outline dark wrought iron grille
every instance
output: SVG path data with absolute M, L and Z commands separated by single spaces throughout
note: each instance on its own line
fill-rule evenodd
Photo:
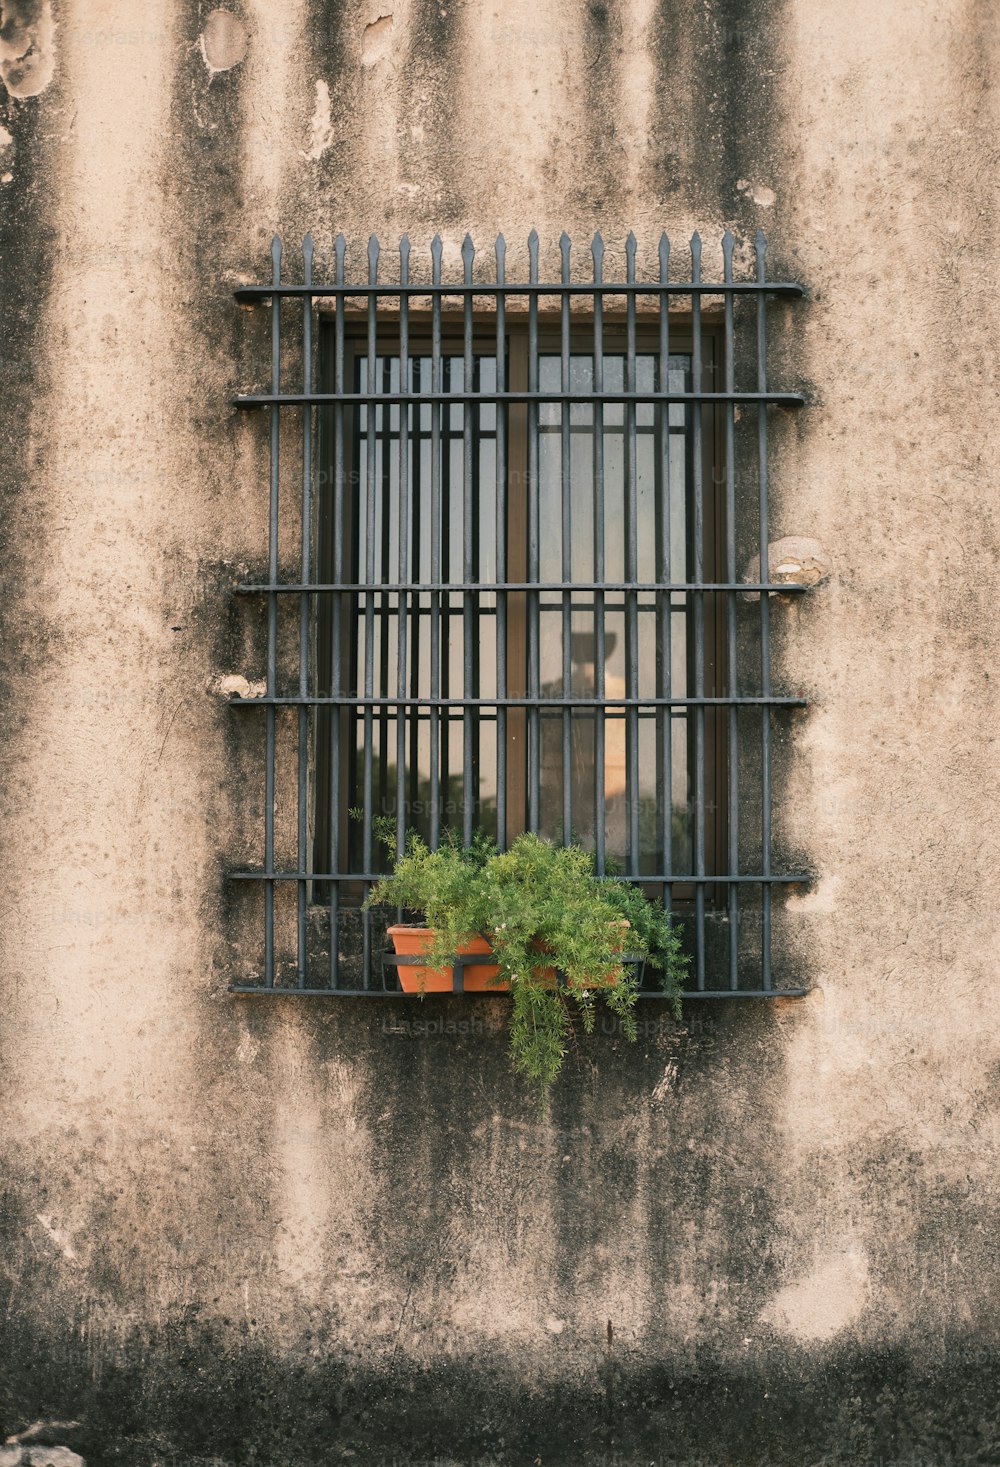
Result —
M 806 701 L 773 689 L 770 593 L 799 594 L 805 585 L 768 582 L 768 407 L 798 407 L 803 397 L 767 385 L 767 297 L 801 297 L 799 284 L 765 279 L 765 238 L 758 232 L 747 280 L 734 278 L 734 236 L 722 238 L 723 280 L 703 280 L 701 238 L 691 238 L 689 279 L 671 280 L 669 239 L 660 238 L 658 279 L 637 280 L 635 236 L 627 239 L 625 280 L 605 281 L 602 237 L 592 241 L 590 279 L 573 279 L 569 238 L 562 236 L 560 280 L 540 281 L 538 234 L 530 234 L 527 281 L 510 282 L 502 235 L 489 281 L 477 277 L 473 241 L 464 240 L 461 281 L 444 281 L 442 240 L 431 243 L 429 279 L 412 280 L 410 241 L 400 241 L 398 280 L 380 281 L 380 247 L 371 237 L 365 281 L 347 281 L 345 239 L 335 241 L 333 281 L 315 280 L 313 242 L 305 237 L 300 280 L 283 280 L 281 240 L 274 238 L 272 283 L 238 289 L 237 300 L 271 305 L 271 390 L 236 397 L 239 408 L 266 410 L 270 421 L 267 579 L 236 588 L 265 608 L 265 692 L 232 701 L 264 712 L 263 864 L 230 873 L 262 917 L 261 967 L 232 985 L 235 991 L 382 995 L 400 991 L 385 951 L 385 920 L 362 903 L 388 862 L 373 825 L 390 820 L 399 850 L 410 827 L 434 845 L 484 829 L 504 847 L 520 828 L 592 845 L 600 873 L 620 871 L 674 911 L 691 953 L 691 997 L 804 992 L 771 972 L 773 889 L 809 880 L 805 873 L 775 872 L 772 845 L 772 721 Z M 757 579 L 737 578 L 756 553 Z

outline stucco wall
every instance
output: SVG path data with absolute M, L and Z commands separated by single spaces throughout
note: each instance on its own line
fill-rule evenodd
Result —
M 2 891 L 3 1379 L 0 1426 L 12 1432 L 34 1417 L 82 1416 L 92 1460 L 627 1463 L 990 1462 L 1000 1457 L 996 1404 L 997 1190 L 997 800 L 996 21 L 986 3 L 643 0 L 478 0 L 232 1 L 228 18 L 168 0 L 8 0 L 0 6 L 4 562 Z M 265 371 L 266 322 L 232 302 L 234 283 L 265 278 L 270 234 L 382 240 L 540 235 L 654 240 L 699 228 L 712 250 L 727 224 L 745 241 L 762 223 L 776 269 L 808 284 L 809 302 L 777 313 L 776 371 L 813 401 L 774 425 L 773 533 L 818 536 L 833 559 L 828 583 L 775 615 L 780 682 L 813 700 L 791 733 L 778 799 L 781 839 L 819 873 L 781 916 L 782 961 L 814 986 L 807 1001 L 691 1010 L 680 1028 L 652 1013 L 633 1052 L 607 1033 L 586 1044 L 541 1121 L 505 1060 L 501 1001 L 410 1006 L 261 1002 L 228 996 L 234 934 L 222 874 L 251 838 L 230 715 L 208 688 L 240 658 L 244 634 L 227 598 L 234 564 L 259 562 L 265 541 L 265 427 L 228 406 Z

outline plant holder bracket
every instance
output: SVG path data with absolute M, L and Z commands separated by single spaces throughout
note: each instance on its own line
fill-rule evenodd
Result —
M 484 953 L 457 955 L 451 964 L 440 964 L 441 967 L 450 967 L 453 974 L 452 993 L 466 994 L 464 983 L 464 969 L 469 966 L 482 966 L 493 955 Z M 427 959 L 425 954 L 398 954 L 383 951 L 380 956 L 384 988 L 389 992 L 394 991 L 386 987 L 387 969 L 396 969 L 401 966 L 427 966 Z M 644 958 L 638 955 L 625 954 L 619 959 L 623 965 L 632 969 L 636 986 L 641 984 L 645 962 Z M 469 996 L 504 996 L 507 990 L 486 988 L 482 990 L 469 990 Z M 569 987 L 563 971 L 556 969 L 556 987 L 563 988 Z

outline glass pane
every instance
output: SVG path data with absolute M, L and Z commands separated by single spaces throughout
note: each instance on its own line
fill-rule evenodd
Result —
M 460 586 L 496 577 L 496 406 L 457 402 L 436 410 L 429 405 L 363 404 L 355 415 L 349 487 L 351 499 L 348 556 L 360 584 L 427 583 L 458 585 L 459 590 L 355 596 L 350 635 L 351 687 L 358 696 L 397 698 L 400 685 L 408 699 L 496 696 L 495 596 L 465 595 Z M 404 707 L 397 725 L 395 709 L 376 709 L 367 722 L 362 709 L 347 714 L 347 740 L 352 751 L 345 803 L 369 815 L 396 818 L 401 792 L 405 826 L 430 837 L 434 807 L 439 828 L 463 831 L 468 767 L 471 773 L 473 826 L 496 834 L 496 710 L 433 709 Z M 407 389 L 414 393 L 432 391 L 432 357 L 419 350 L 407 360 Z M 441 356 L 441 390 L 459 395 L 466 390 L 463 355 L 449 351 Z M 379 391 L 398 392 L 402 374 L 399 355 L 378 355 L 372 380 Z M 476 355 L 470 391 L 496 391 L 496 357 Z M 350 869 L 361 869 L 362 822 L 352 822 L 346 835 Z M 355 392 L 368 391 L 368 360 L 364 355 L 355 359 Z M 402 412 L 407 429 L 405 506 L 400 476 Z M 467 493 L 464 475 L 466 423 L 470 433 L 472 473 Z M 365 746 L 371 740 L 373 771 L 371 790 L 365 788 Z M 471 680 L 466 688 L 465 659 L 467 641 L 472 654 Z M 436 483 L 433 431 L 436 418 L 439 428 Z M 399 765 L 397 733 L 403 734 L 403 766 Z M 472 548 L 470 561 L 465 554 L 467 528 Z
M 457 400 L 444 406 L 365 403 L 347 415 L 345 522 L 342 528 L 345 578 L 379 588 L 412 583 L 428 589 L 345 593 L 342 602 L 343 690 L 387 703 L 346 711 L 341 720 L 342 805 L 393 818 L 429 837 L 433 828 L 497 832 L 497 769 L 506 766 L 507 837 L 523 825 L 527 803 L 526 716 L 514 709 L 504 719 L 495 707 L 427 706 L 427 699 L 497 698 L 506 672 L 508 695 L 523 696 L 527 679 L 526 596 L 507 596 L 507 665 L 498 667 L 498 593 L 487 588 L 497 579 L 497 425 L 505 420 L 494 403 L 464 403 L 464 357 L 451 348 L 441 356 L 441 387 Z M 692 870 L 691 788 L 693 724 L 685 708 L 653 703 L 628 716 L 623 700 L 693 696 L 689 673 L 692 598 L 682 587 L 690 577 L 691 412 L 685 403 L 636 405 L 550 402 L 539 404 L 539 574 L 554 588 L 539 595 L 539 685 L 542 698 L 579 703 L 540 711 L 540 829 L 552 839 L 570 836 L 594 848 L 602 835 L 608 858 L 626 867 L 633 813 L 640 833 L 636 862 L 640 876 Z M 513 432 L 506 449 L 510 580 L 525 576 L 527 497 L 520 433 Z M 658 354 L 640 350 L 635 366 L 638 391 L 690 391 L 690 358 L 676 353 L 662 384 Z M 416 395 L 432 390 L 431 358 L 422 348 L 408 358 L 405 386 Z M 401 383 L 400 357 L 385 351 L 376 358 L 372 382 L 379 391 L 397 393 Z M 595 393 L 594 360 L 586 351 L 570 355 L 570 392 Z M 337 844 L 354 872 L 362 869 L 363 824 L 348 821 Z M 497 390 L 497 358 L 477 353 L 469 390 L 488 394 Z M 541 392 L 559 393 L 563 379 L 560 355 L 545 351 L 538 362 Z M 621 394 L 626 384 L 625 354 L 605 351 L 602 388 Z M 363 354 L 354 359 L 354 390 L 369 390 L 369 364 Z M 628 522 L 629 472 L 634 476 L 635 523 Z M 626 592 L 620 583 L 634 578 L 648 589 Z
M 628 414 L 622 404 L 604 404 L 599 445 L 594 406 L 547 403 L 539 408 L 539 511 L 542 581 L 579 583 L 603 579 L 611 583 L 624 581 L 631 561 L 639 582 L 685 582 L 689 573 L 687 500 L 690 485 L 686 404 L 636 404 L 634 458 L 636 517 L 631 547 L 627 517 Z M 574 591 L 568 624 L 561 593 L 539 598 L 542 694 L 606 700 L 607 710 L 578 710 L 566 721 L 558 710 L 542 717 L 541 826 L 549 838 L 562 838 L 568 812 L 571 836 L 593 847 L 602 821 L 608 856 L 624 865 L 628 852 L 628 719 L 614 700 L 628 696 L 626 595 L 619 589 L 602 596 Z M 636 717 L 638 788 L 630 795 L 638 802 L 640 874 L 690 869 L 688 740 L 685 713 L 645 709 Z M 689 598 L 681 592 L 637 595 L 636 693 L 640 697 L 688 696 Z M 593 357 L 587 353 L 571 355 L 569 388 L 574 394 L 595 392 Z M 641 351 L 636 357 L 636 386 L 639 391 L 661 391 L 659 356 Z M 605 352 L 603 388 L 612 394 L 626 389 L 625 353 Z M 561 391 L 562 359 L 552 352 L 539 360 L 539 381 L 542 392 Z M 689 391 L 690 359 L 681 353 L 670 357 L 668 391 Z M 568 684 L 563 656 L 567 626 L 570 643 Z M 597 481 L 598 447 L 603 451 L 603 490 Z M 594 769 L 601 741 L 604 749 L 602 774 Z M 564 792 L 569 779 L 569 812 Z

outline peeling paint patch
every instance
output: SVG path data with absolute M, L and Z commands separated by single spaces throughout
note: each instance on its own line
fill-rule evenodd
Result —
M 392 13 L 381 16 L 366 26 L 363 34 L 361 59 L 364 66 L 372 66 L 386 58 L 391 50 L 393 23 Z
M 55 27 L 50 0 L 6 0 L 0 7 L 0 79 L 11 96 L 19 98 L 33 97 L 43 93 L 52 81 L 55 67 Z
M 13 135 L 4 127 L 0 124 L 0 150 L 4 150 L 13 144 L 14 140 Z
M 869 1292 L 869 1271 L 866 1257 L 854 1249 L 848 1249 L 817 1265 L 812 1273 L 792 1283 L 778 1293 L 761 1313 L 760 1319 L 803 1342 L 827 1341 L 853 1323 L 865 1307 Z
M 199 44 L 205 64 L 211 77 L 234 68 L 245 59 L 248 48 L 248 35 L 246 26 L 234 13 L 223 9 L 214 9 L 208 16 L 204 27 L 199 37 Z
M 300 150 L 303 157 L 317 162 L 334 141 L 330 92 L 328 84 L 322 80 L 315 82 L 316 103 L 311 121 L 310 146 L 308 150 Z
M 54 1225 L 50 1214 L 36 1214 L 37 1220 L 63 1256 L 71 1263 L 78 1264 L 79 1258 L 65 1233 Z
M 660 1102 L 666 1099 L 677 1086 L 679 1079 L 679 1065 L 674 1061 L 670 1061 L 666 1066 L 662 1075 L 652 1091 L 652 1098 L 654 1102 Z
M 745 179 L 739 179 L 736 186 L 739 192 L 746 194 L 758 206 L 768 208 L 773 207 L 776 201 L 776 192 L 769 187 L 759 184 L 755 184 Z
M 243 1033 L 236 1050 L 236 1059 L 240 1065 L 249 1065 L 255 1063 L 260 1051 L 260 1046 L 256 1039 L 249 1033 Z

